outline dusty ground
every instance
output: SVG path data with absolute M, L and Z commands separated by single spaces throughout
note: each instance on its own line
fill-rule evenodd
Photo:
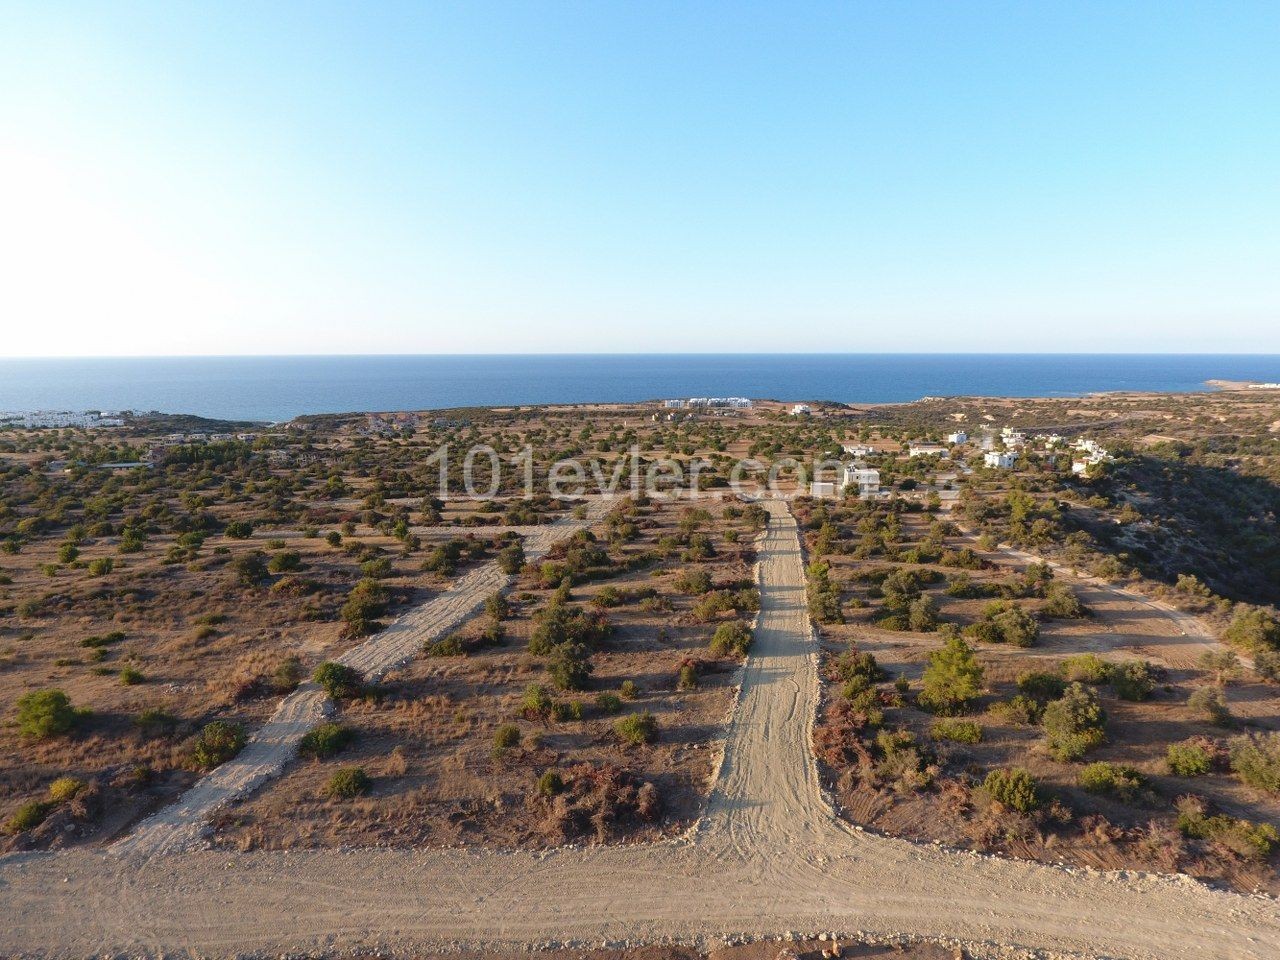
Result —
M 389 956 L 420 956 L 424 950 L 557 943 L 777 935 L 790 930 L 911 934 L 1057 952 L 1141 958 L 1264 958 L 1280 953 L 1280 923 L 1273 901 L 1215 892 L 1184 879 L 1078 871 L 956 852 L 870 835 L 835 820 L 821 790 L 809 745 L 818 690 L 817 659 L 803 600 L 804 578 L 795 526 L 781 513 L 772 524 L 762 550 L 762 608 L 759 628 L 708 811 L 690 838 L 678 843 L 533 852 L 384 851 L 205 852 L 140 859 L 85 851 L 11 856 L 0 862 L 0 900 L 11 923 L 0 931 L 0 953 L 74 956 L 104 950 L 143 955 L 378 951 Z
M 466 656 L 419 656 L 384 677 L 380 699 L 346 705 L 331 717 L 355 732 L 355 744 L 328 760 L 302 761 L 251 801 L 227 811 L 216 823 L 217 843 L 232 849 L 296 847 L 300 845 L 433 846 L 464 844 L 535 847 L 571 842 L 635 842 L 687 830 L 701 810 L 709 784 L 714 746 L 721 736 L 738 665 L 737 658 L 712 656 L 707 642 L 722 616 L 704 623 L 690 612 L 698 597 L 684 595 L 673 585 L 681 570 L 698 569 L 720 585 L 752 583 L 752 530 L 743 520 L 720 517 L 723 505 L 707 504 L 716 517 L 704 524 L 717 553 L 696 564 L 684 564 L 676 554 L 627 570 L 627 558 L 648 557 L 663 539 L 677 536 L 685 505 L 656 503 L 638 512 L 635 538 L 610 548 L 622 571 L 575 587 L 570 601 L 585 608 L 603 610 L 614 630 L 592 657 L 594 672 L 587 690 L 560 694 L 547 678 L 544 661 L 525 650 L 537 613 L 553 593 L 531 573 L 515 578 L 502 642 L 479 647 Z M 610 788 L 602 784 L 573 817 L 537 790 L 538 779 L 548 770 L 570 775 L 622 777 L 622 784 L 653 784 L 661 809 L 650 819 L 602 814 Z M 658 719 L 660 733 L 655 743 L 628 747 L 613 733 L 614 716 L 595 706 L 598 693 L 618 693 L 626 680 L 636 684 L 640 693 L 624 702 L 623 713 L 648 711 Z M 327 800 L 322 789 L 336 768 L 359 765 L 375 777 L 372 793 L 355 801 Z M 521 696 L 530 683 L 543 684 L 560 702 L 582 704 L 581 720 L 521 715 Z M 519 727 L 521 744 L 497 757 L 492 750 L 495 729 L 506 722 Z M 699 686 L 684 691 L 676 686 L 682 664 L 699 664 Z M 473 638 L 488 618 L 481 612 L 454 633 Z M 625 598 L 604 608 L 593 602 L 607 589 Z M 727 530 L 736 531 L 735 544 L 723 539 Z
M 982 743 L 960 744 L 932 739 L 929 729 L 937 718 L 906 702 L 886 710 L 886 727 L 911 731 L 937 757 L 935 783 L 915 791 L 875 778 L 860 764 L 837 763 L 824 771 L 847 819 L 893 835 L 1034 859 L 1105 869 L 1180 870 L 1202 878 L 1223 881 L 1242 891 L 1280 892 L 1274 859 L 1246 859 L 1224 848 L 1190 842 L 1178 834 L 1175 798 L 1192 792 L 1231 816 L 1261 823 L 1280 823 L 1280 799 L 1246 788 L 1224 768 L 1198 778 L 1170 776 L 1164 761 L 1168 745 L 1199 736 L 1221 743 L 1244 729 L 1269 730 L 1280 724 L 1280 693 L 1246 672 L 1225 691 L 1239 723 L 1228 730 L 1203 720 L 1186 707 L 1188 695 L 1212 682 L 1196 659 L 1215 644 L 1190 626 L 1190 619 L 1130 593 L 1093 581 L 1074 581 L 1075 592 L 1092 614 L 1084 619 L 1046 619 L 1037 644 L 1028 648 L 976 643 L 978 658 L 985 668 L 987 693 L 968 717 L 982 727 Z M 999 704 L 1018 694 L 1017 677 L 1029 671 L 1055 671 L 1065 657 L 1088 651 L 1114 663 L 1143 658 L 1165 669 L 1151 699 L 1136 703 L 1120 699 L 1106 684 L 1096 688 L 1107 717 L 1107 742 L 1076 763 L 1057 762 L 1040 748 L 1044 737 L 1038 726 L 1012 723 L 998 711 Z M 936 635 L 886 630 L 873 625 L 882 612 L 871 599 L 867 608 L 851 610 L 847 624 L 823 626 L 825 656 L 832 658 L 851 648 L 871 653 L 892 676 L 906 678 L 917 688 L 930 653 L 940 645 Z M 988 771 L 1008 767 L 1026 768 L 1068 814 L 1034 820 L 996 815 L 982 805 L 974 790 Z M 1081 789 L 1078 779 L 1083 764 L 1104 760 L 1133 767 L 1147 778 L 1147 786 L 1129 801 Z M 943 621 L 972 623 L 987 600 L 947 598 L 940 582 L 924 591 L 938 601 Z M 996 583 L 1024 570 L 1028 555 L 1006 551 L 982 555 L 995 567 L 969 573 L 976 582 Z M 829 682 L 818 737 L 832 737 L 839 726 L 839 680 Z M 851 577 L 875 562 L 828 557 L 840 577 Z M 920 538 L 926 521 L 917 515 L 903 522 L 906 542 Z M 968 538 L 956 537 L 952 545 L 972 545 Z M 852 595 L 868 595 L 854 580 Z

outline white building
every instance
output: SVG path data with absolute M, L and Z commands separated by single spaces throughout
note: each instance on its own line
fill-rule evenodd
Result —
M 874 448 L 868 445 L 854 442 L 847 442 L 842 444 L 842 448 L 845 453 L 856 458 L 860 458 L 869 456 L 875 453 Z
M 1012 468 L 1016 460 L 1016 456 L 1012 453 L 1005 451 L 994 451 L 989 451 L 984 454 L 984 465 L 989 468 L 1000 469 L 1007 469 Z
M 876 469 L 859 466 L 845 468 L 844 475 L 844 487 L 847 491 L 855 487 L 859 497 L 872 497 L 878 495 L 880 488 L 880 472 Z
M 968 436 L 966 432 L 962 431 L 958 431 L 947 435 L 946 440 L 948 444 L 963 444 L 967 442 Z
M 940 444 L 934 443 L 910 443 L 908 451 L 908 455 L 912 458 L 920 456 L 936 455 L 944 458 L 948 456 L 948 451 L 946 447 Z
M 1026 442 L 1026 437 L 1024 433 L 1006 425 L 1001 432 L 1001 437 L 1006 447 L 1014 448 L 1023 446 Z
M 812 409 L 809 405 L 797 403 L 791 409 L 790 414 L 793 416 L 804 415 L 808 415 L 812 413 Z

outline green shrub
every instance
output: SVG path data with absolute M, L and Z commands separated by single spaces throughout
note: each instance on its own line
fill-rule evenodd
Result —
M 326 722 L 315 727 L 306 733 L 300 743 L 300 753 L 317 758 L 327 758 L 341 751 L 353 738 L 353 731 L 335 722 Z
M 1252 822 L 1223 815 L 1207 816 L 1204 804 L 1198 797 L 1180 797 L 1177 803 L 1177 828 L 1188 837 L 1208 840 L 1243 858 L 1262 861 L 1267 859 L 1280 841 L 1280 834 L 1272 824 Z
M 1188 708 L 1198 717 L 1219 726 L 1230 726 L 1233 722 L 1233 718 L 1222 692 L 1218 687 L 1203 687 L 1194 691 L 1189 697 L 1187 703 Z
M 990 798 L 1005 807 L 1018 812 L 1026 813 L 1038 808 L 1042 802 L 1038 785 L 1029 772 L 1021 768 L 991 770 L 983 781 L 983 790 Z
M 624 680 L 619 687 L 619 693 L 622 698 L 626 700 L 633 700 L 638 697 L 640 690 L 639 686 L 632 680 Z
M 1068 657 L 1063 662 L 1061 667 L 1064 678 L 1069 682 L 1078 682 L 1096 685 L 1106 682 L 1110 676 L 1111 668 L 1109 664 L 1093 653 L 1085 653 Z
M 246 743 L 246 735 L 241 725 L 225 721 L 213 721 L 203 727 L 198 736 L 192 754 L 192 761 L 198 768 L 211 769 L 231 759 L 239 753 Z
M 88 564 L 87 569 L 89 574 L 94 577 L 102 576 L 111 573 L 114 568 L 114 559 L 110 557 L 102 557 L 91 560 Z
M 43 822 L 52 807 L 50 803 L 39 801 L 31 801 L 19 807 L 9 818 L 5 823 L 4 829 L 7 834 L 14 835 L 36 827 Z
M 495 756 L 500 756 L 520 743 L 521 735 L 519 728 L 512 724 L 502 724 L 495 731 L 493 745 L 493 752 Z
M 1146 778 L 1133 767 L 1109 762 L 1097 762 L 1086 765 L 1081 771 L 1078 778 L 1080 786 L 1091 792 L 1110 794 L 1126 801 L 1131 800 L 1146 783 Z
M 615 721 L 614 728 L 615 732 L 623 742 L 632 745 L 638 745 L 652 742 L 657 736 L 657 721 L 647 710 L 639 713 L 630 714 Z
M 1157 673 L 1150 663 L 1139 660 L 1129 660 L 1111 670 L 1110 683 L 1117 696 L 1125 700 L 1138 702 L 1147 700 L 1155 688 L 1157 681 Z
M 301 569 L 302 565 L 301 555 L 296 551 L 282 551 L 273 555 L 268 563 L 268 570 L 272 573 L 283 573 L 295 571 Z
M 1079 683 L 1071 683 L 1061 698 L 1050 703 L 1045 708 L 1041 720 L 1046 736 L 1046 744 L 1051 755 L 1061 761 L 1075 760 L 1105 741 L 1103 729 L 1106 717 L 1093 691 Z
M 254 528 L 250 522 L 241 520 L 228 523 L 224 532 L 227 537 L 235 539 L 248 539 L 252 537 Z
M 991 712 L 999 719 L 1009 724 L 1024 726 L 1038 723 L 1044 710 L 1041 703 L 1030 697 L 1019 694 L 1006 701 L 997 702 L 991 706 Z
M 922 680 L 922 689 L 916 702 L 921 708 L 945 715 L 963 711 L 981 695 L 984 672 L 968 644 L 958 635 L 953 633 L 945 642 L 942 648 L 931 653 Z
M 1280 733 L 1270 732 L 1233 738 L 1228 745 L 1231 769 L 1244 784 L 1265 793 L 1280 793 Z
M 551 713 L 551 718 L 557 722 L 582 721 L 584 714 L 582 702 L 576 701 L 557 701 L 552 704 Z
M 983 735 L 981 726 L 974 721 L 951 719 L 941 719 L 933 723 L 930 728 L 930 736 L 937 740 L 944 740 L 968 744 L 976 744 L 982 741 Z
M 563 778 L 556 770 L 547 770 L 542 774 L 537 783 L 537 791 L 541 796 L 549 798 L 559 794 L 564 790 Z
M 1058 674 L 1040 671 L 1031 671 L 1020 674 L 1017 679 L 1017 686 L 1022 693 L 1041 701 L 1055 700 L 1062 696 L 1066 688 L 1066 683 Z
M 145 683 L 146 677 L 141 671 L 130 665 L 125 665 L 119 672 L 119 678 L 122 685 L 129 686 Z
M 60 688 L 29 692 L 17 699 L 17 715 L 19 730 L 22 735 L 40 739 L 66 733 L 75 725 L 80 715 Z
M 171 730 L 176 724 L 176 719 L 165 711 L 159 708 L 151 707 L 142 710 L 134 720 L 135 725 L 146 735 L 157 735 Z
M 719 625 L 712 638 L 710 646 L 711 653 L 716 656 L 732 655 L 741 657 L 748 653 L 752 638 L 750 629 L 744 621 L 730 621 Z
M 618 695 L 607 692 L 602 692 L 596 696 L 596 707 L 603 713 L 610 715 L 614 715 L 621 712 L 623 705 L 622 699 Z
M 520 712 L 526 717 L 531 719 L 537 716 L 549 714 L 552 707 L 552 698 L 543 686 L 537 683 L 531 683 L 526 687 L 522 697 Z
M 1168 746 L 1166 752 L 1166 765 L 1171 774 L 1188 777 L 1208 774 L 1213 769 L 1213 758 L 1209 751 L 1199 742 L 1193 739 Z
M 567 642 L 558 644 L 552 649 L 548 658 L 548 672 L 555 685 L 562 690 L 581 690 L 585 688 L 594 669 L 590 661 L 590 655 L 585 645 L 577 643 Z
M 83 780 L 68 776 L 56 778 L 50 785 L 48 791 L 48 798 L 51 803 L 61 803 L 72 799 L 88 786 Z
M 326 785 L 324 792 L 328 797 L 336 799 L 349 799 L 367 792 L 371 785 L 371 779 L 361 767 L 346 767 L 338 770 L 331 776 Z
M 352 667 L 333 661 L 322 662 L 316 669 L 312 679 L 325 690 L 326 694 L 336 700 L 357 698 L 364 693 L 365 689 L 362 675 Z
M 1066 584 L 1052 584 L 1046 590 L 1046 602 L 1041 609 L 1041 614 L 1046 617 L 1062 619 L 1084 618 L 1088 611 Z

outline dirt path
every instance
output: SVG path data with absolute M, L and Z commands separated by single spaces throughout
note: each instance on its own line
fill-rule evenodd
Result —
M 237 854 L 201 850 L 143 859 L 90 851 L 10 856 L 0 863 L 0 956 L 103 954 L 192 956 L 335 954 L 361 949 L 404 958 L 453 947 L 494 948 L 553 942 L 704 941 L 726 935 L 779 935 L 791 931 L 899 933 L 1087 955 L 1167 960 L 1259 960 L 1280 956 L 1280 916 L 1274 901 L 1213 891 L 1184 878 L 1098 873 L 948 851 L 869 834 L 840 823 L 830 813 L 808 745 L 818 689 L 815 646 L 804 610 L 804 582 L 797 529 L 782 505 L 769 504 L 773 516 L 761 549 L 762 608 L 755 641 L 707 814 L 689 838 L 642 847 L 599 847 L 538 853 L 471 850 L 318 850 Z
M 117 854 L 149 857 L 203 846 L 203 835 L 210 817 L 225 805 L 250 794 L 278 775 L 296 755 L 303 736 L 329 713 L 333 705 L 317 685 L 308 681 L 283 700 L 269 721 L 252 736 L 242 753 L 197 782 L 178 801 L 141 822 L 133 831 L 110 847 Z M 368 681 L 376 681 L 420 652 L 425 642 L 443 637 L 479 608 L 489 594 L 505 588 L 511 579 L 492 561 L 464 575 L 449 590 L 403 614 L 386 629 L 335 659 L 360 671 Z M 552 545 L 596 520 L 608 505 L 606 500 L 593 501 L 586 521 L 564 520 L 544 526 L 528 528 L 524 543 L 526 558 L 534 562 L 545 555 Z

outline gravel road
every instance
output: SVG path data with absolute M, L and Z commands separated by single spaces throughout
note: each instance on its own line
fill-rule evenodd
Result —
M 12 855 L 0 862 L 0 956 L 149 956 L 336 955 L 360 950 L 407 958 L 450 948 L 709 940 L 727 936 L 782 935 L 790 931 L 917 935 L 1075 955 L 1164 960 L 1273 960 L 1280 955 L 1280 913 L 1274 900 L 1216 892 L 1185 878 L 1069 869 L 958 852 L 873 835 L 837 821 L 821 789 L 809 744 L 818 690 L 816 651 L 805 610 L 803 570 L 797 529 L 783 504 L 769 503 L 772 518 L 761 548 L 762 607 L 755 642 L 725 744 L 723 761 L 703 821 L 681 840 L 648 846 L 569 848 L 548 852 L 464 850 L 318 850 L 240 854 L 191 850 L 141 857 L 94 851 Z

